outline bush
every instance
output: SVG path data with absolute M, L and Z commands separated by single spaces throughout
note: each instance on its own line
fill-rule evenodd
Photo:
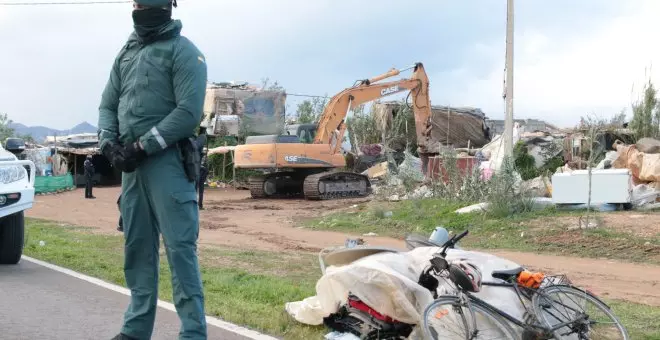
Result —
M 489 181 L 487 200 L 488 205 L 487 212 L 494 217 L 506 217 L 514 214 L 528 212 L 532 210 L 534 202 L 529 192 L 523 189 L 519 184 L 521 179 L 516 170 L 517 170 L 511 158 L 504 158 L 500 171 L 494 174 Z
M 523 180 L 527 180 L 535 178 L 539 176 L 539 172 L 535 165 L 535 161 L 534 157 L 528 154 L 527 146 L 524 141 L 520 141 L 515 144 L 513 153 L 515 161 L 515 168 L 520 174 Z
M 436 180 L 432 181 L 431 189 L 434 197 L 445 199 L 454 202 L 460 202 L 466 204 L 478 203 L 484 199 L 488 192 L 487 187 L 487 183 L 482 178 L 480 169 L 476 167 L 469 173 L 463 174 L 458 167 L 458 158 L 456 152 L 452 149 L 444 149 L 439 156 L 445 173 Z

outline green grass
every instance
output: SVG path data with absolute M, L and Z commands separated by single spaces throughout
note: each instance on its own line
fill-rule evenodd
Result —
M 206 310 L 207 314 L 266 333 L 288 339 L 321 339 L 323 334 L 329 332 L 323 327 L 311 327 L 303 325 L 290 318 L 284 310 L 285 302 L 298 301 L 315 294 L 315 284 L 320 275 L 316 257 L 308 255 L 290 255 L 275 253 L 237 250 L 214 247 L 202 247 L 199 252 L 206 299 Z M 27 242 L 25 250 L 26 255 L 61 266 L 120 285 L 125 286 L 123 267 L 123 237 L 93 234 L 88 228 L 72 227 L 34 220 L 27 220 Z M 162 249 L 161 250 L 159 297 L 163 300 L 172 302 L 172 290 L 169 268 Z M 39 241 L 45 241 L 45 246 L 39 246 Z
M 466 214 L 458 214 L 454 211 L 465 205 L 437 199 L 423 199 L 397 202 L 371 202 L 350 210 L 332 214 L 305 222 L 305 226 L 312 229 L 341 231 L 362 234 L 372 232 L 380 235 L 401 238 L 411 232 L 429 235 L 435 227 L 441 225 L 453 232 L 458 233 L 470 228 L 470 235 L 461 241 L 464 246 L 481 249 L 502 249 L 597 258 L 609 258 L 637 262 L 660 263 L 660 237 L 646 238 L 614 231 L 602 227 L 594 229 L 568 231 L 566 223 L 577 225 L 579 216 L 584 215 L 585 211 L 560 211 L 552 208 L 504 217 L 493 216 L 482 212 Z
M 660 308 L 646 305 L 620 301 L 616 301 L 606 301 L 615 314 L 626 328 L 631 339 L 638 340 L 660 340 Z

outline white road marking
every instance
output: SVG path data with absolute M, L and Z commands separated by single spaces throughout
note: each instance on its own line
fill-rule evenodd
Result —
M 23 255 L 22 259 L 33 263 L 56 271 L 85 281 L 113 291 L 129 296 L 131 295 L 129 289 L 113 284 L 107 282 L 81 273 L 36 259 Z M 206 323 L 247 338 L 255 340 L 278 340 L 278 339 L 234 324 L 226 322 L 217 318 L 206 315 Z M 157 303 L 159 307 L 163 308 L 172 312 L 176 312 L 175 306 L 171 303 L 163 301 L 159 299 Z

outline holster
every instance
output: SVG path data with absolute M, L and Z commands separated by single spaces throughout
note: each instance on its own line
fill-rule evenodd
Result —
M 189 182 L 197 182 L 200 176 L 201 156 L 194 138 L 191 137 L 180 140 L 177 144 L 182 156 L 183 160 L 184 169 Z

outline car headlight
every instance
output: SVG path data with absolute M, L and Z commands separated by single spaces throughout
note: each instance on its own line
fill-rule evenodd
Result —
M 27 172 L 24 167 L 20 166 L 0 166 L 0 182 L 7 184 L 21 180 L 25 178 Z

